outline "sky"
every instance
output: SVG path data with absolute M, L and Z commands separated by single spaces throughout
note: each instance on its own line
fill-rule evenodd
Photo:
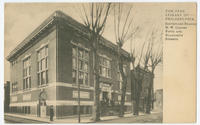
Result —
M 36 28 L 49 16 L 56 10 L 60 10 L 62 11 L 76 20 L 82 22 L 80 16 L 79 9 L 80 5 L 76 3 L 77 4 L 70 3 L 66 4 L 62 3 L 47 4 L 29 3 L 6 3 L 4 13 L 4 41 L 4 57 L 7 57 L 10 52 L 21 42 Z M 148 4 L 142 3 L 134 3 L 132 10 L 131 8 L 132 13 L 131 17 L 134 16 L 133 21 L 133 25 L 140 27 L 140 29 L 137 34 L 134 38 L 134 43 L 132 44 L 128 41 L 125 43 L 123 48 L 130 53 L 130 45 L 131 45 L 137 48 L 141 48 L 142 43 L 144 42 L 154 27 L 161 28 L 163 25 L 163 19 L 162 10 L 163 12 L 162 6 L 157 6 L 157 4 L 149 3 Z M 113 21 L 113 13 L 108 18 L 105 29 L 103 35 L 105 38 L 115 43 L 115 39 Z M 155 71 L 154 88 L 157 89 L 161 89 L 163 86 L 162 80 L 163 66 L 162 64 L 159 64 Z M 5 58 L 4 63 L 4 82 L 10 80 L 10 66 L 9 62 Z M 125 5 L 124 10 L 126 11 L 130 4 L 129 5 Z

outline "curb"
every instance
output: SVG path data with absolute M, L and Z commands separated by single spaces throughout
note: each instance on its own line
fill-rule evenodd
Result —
M 29 120 L 36 121 L 44 123 L 52 123 L 50 122 L 39 120 L 32 119 L 30 118 L 25 118 L 27 117 L 23 118 L 16 116 L 14 116 L 6 114 L 6 115 L 3 116 L 9 116 L 11 117 L 24 119 Z M 4 118 L 5 121 L 5 117 Z

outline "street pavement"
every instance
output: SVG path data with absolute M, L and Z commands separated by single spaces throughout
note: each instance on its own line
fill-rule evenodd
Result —
M 97 123 L 162 123 L 163 115 L 162 113 L 155 113 L 151 114 L 146 114 L 138 116 L 134 116 L 126 117 L 124 119 L 124 117 L 116 119 L 108 120 L 100 121 Z

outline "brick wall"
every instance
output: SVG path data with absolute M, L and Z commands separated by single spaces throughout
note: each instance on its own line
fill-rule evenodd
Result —
M 59 24 L 60 24 L 58 29 L 58 63 L 57 68 L 58 66 L 57 75 L 57 81 L 59 82 L 72 83 L 72 46 L 71 41 L 78 43 L 80 43 L 87 48 L 89 48 L 91 51 L 91 46 L 89 45 L 89 41 L 82 35 L 78 33 L 72 28 L 66 25 L 63 20 L 60 20 Z M 111 64 L 111 78 L 109 78 L 101 77 L 100 80 L 101 82 L 108 83 L 113 85 L 113 89 L 119 91 L 119 82 L 117 65 L 117 58 L 116 53 L 112 52 L 110 49 L 103 47 L 102 46 L 99 53 L 105 55 L 110 58 L 112 59 Z M 128 76 L 127 82 L 128 80 L 127 88 L 127 92 L 130 92 L 131 90 L 130 64 L 128 60 L 124 60 L 126 61 L 124 62 L 127 66 Z M 89 82 L 90 86 L 93 86 L 94 83 L 92 71 L 93 69 L 89 67 Z M 93 62 L 92 59 L 92 52 L 90 51 L 89 65 L 92 66 L 91 63 Z
M 31 71 L 31 88 L 38 88 L 37 69 L 37 52 L 36 50 L 43 44 L 44 44 L 48 43 L 48 47 L 49 49 L 48 54 L 49 52 L 48 60 L 49 58 L 48 71 L 49 71 L 48 76 L 49 80 L 48 78 L 49 83 L 55 82 L 56 80 L 56 73 L 55 75 L 56 69 L 56 61 L 53 60 L 56 60 L 56 47 L 55 49 L 56 43 L 56 30 L 55 26 L 54 26 L 47 32 L 40 37 L 40 39 L 37 39 L 36 44 L 32 45 L 29 49 L 28 47 L 27 50 L 18 57 L 16 59 L 17 63 L 13 65 L 11 65 L 11 85 L 13 82 L 17 82 L 18 84 L 18 91 L 23 92 L 23 58 L 27 55 L 30 55 Z M 24 91 L 26 93 L 32 93 L 31 98 L 33 99 L 31 100 L 36 100 L 37 97 L 38 99 L 38 94 L 40 90 L 35 91 L 31 91 L 27 90 L 29 91 Z M 23 93 L 21 94 L 17 94 L 17 102 L 19 102 L 23 101 L 22 99 Z M 12 96 L 16 96 L 15 95 L 11 95 L 11 97 L 12 99 Z

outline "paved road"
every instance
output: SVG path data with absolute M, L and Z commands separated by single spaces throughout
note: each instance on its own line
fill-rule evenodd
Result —
M 123 118 L 121 118 L 110 120 L 97 122 L 100 123 L 162 123 L 162 117 L 163 117 L 162 113 L 153 113 L 155 114 L 150 114 L 146 115 L 148 114 L 138 116 L 134 116 Z
M 44 123 L 44 122 L 33 120 L 21 118 L 18 118 L 10 116 L 4 115 L 5 124 L 6 123 L 37 123 L 35 124 L 40 123 L 40 124 Z

